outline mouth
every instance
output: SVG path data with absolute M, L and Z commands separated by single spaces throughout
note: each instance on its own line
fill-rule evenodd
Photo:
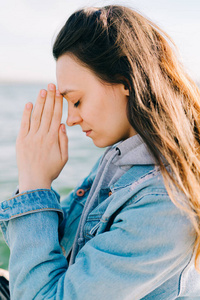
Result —
M 92 131 L 93 130 L 87 130 L 85 131 L 86 130 L 82 131 L 86 133 L 86 136 L 89 136 Z

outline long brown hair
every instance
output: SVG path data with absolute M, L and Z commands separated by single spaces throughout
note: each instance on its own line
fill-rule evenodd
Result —
M 195 245 L 196 255 L 196 269 L 200 255 L 200 123 L 200 92 L 195 84 L 186 73 L 177 58 L 173 42 L 167 34 L 149 20 L 130 8 L 117 5 L 110 5 L 100 8 L 89 8 L 81 9 L 72 14 L 57 36 L 53 48 L 53 54 L 56 60 L 65 53 L 72 54 L 85 66 L 94 72 L 103 82 L 111 84 L 123 83 L 130 91 L 127 109 L 127 115 L 130 123 L 135 130 L 143 139 L 151 151 L 160 167 L 165 183 L 166 188 L 171 199 L 176 205 L 188 213 L 194 226 L 197 236 Z M 170 165 L 170 172 L 164 165 L 160 153 Z M 176 195 L 177 189 L 180 192 L 177 199 Z

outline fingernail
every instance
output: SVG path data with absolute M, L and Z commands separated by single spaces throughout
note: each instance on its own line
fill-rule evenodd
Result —
M 66 128 L 64 124 L 62 126 L 62 130 L 65 134 L 66 132 Z
M 31 108 L 32 103 L 31 105 L 31 103 L 27 103 L 26 105 L 26 109 L 30 110 Z
M 55 89 L 55 85 L 54 84 L 50 84 L 49 85 L 48 84 L 49 90 L 54 91 Z
M 59 91 L 60 90 L 56 90 L 56 96 L 60 96 L 61 95 Z
M 45 97 L 46 95 L 46 91 L 45 90 L 41 90 L 41 94 L 40 92 L 41 96 L 41 97 Z

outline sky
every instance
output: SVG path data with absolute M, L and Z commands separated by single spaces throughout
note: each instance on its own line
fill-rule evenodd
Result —
M 152 20 L 169 34 L 173 39 L 179 50 L 181 60 L 191 77 L 200 83 L 200 0 L 131 0 L 111 1 L 77 0 L 70 1 L 66 0 L 0 0 L 0 82 L 52 82 L 56 83 L 56 78 L 55 74 L 56 64 L 52 55 L 52 46 L 56 35 L 71 13 L 84 6 L 102 6 L 110 4 L 119 4 L 128 6 L 135 9 Z

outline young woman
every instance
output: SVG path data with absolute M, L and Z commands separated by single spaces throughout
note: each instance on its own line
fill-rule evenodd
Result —
M 170 38 L 153 23 L 131 9 L 120 6 L 108 6 L 100 8 L 88 8 L 77 11 L 68 20 L 58 35 L 53 47 L 53 54 L 57 63 L 57 75 L 58 91 L 54 84 L 49 84 L 47 90 L 41 90 L 34 108 L 30 102 L 25 107 L 16 147 L 19 173 L 19 193 L 12 198 L 2 203 L 0 212 L 2 232 L 11 250 L 9 267 L 10 275 L 10 291 L 12 299 L 70 299 L 74 300 L 113 299 L 165 299 L 200 299 L 200 276 L 199 272 L 200 240 L 199 220 L 200 216 L 200 128 L 199 124 L 200 102 L 200 94 L 193 81 L 189 78 L 176 58 Z M 51 187 L 53 180 L 58 176 L 68 159 L 67 137 L 64 124 L 60 124 L 62 113 L 62 97 L 68 101 L 67 126 L 80 125 L 84 133 L 91 138 L 97 147 L 108 147 L 104 154 L 98 161 L 86 179 L 60 204 L 59 196 Z

